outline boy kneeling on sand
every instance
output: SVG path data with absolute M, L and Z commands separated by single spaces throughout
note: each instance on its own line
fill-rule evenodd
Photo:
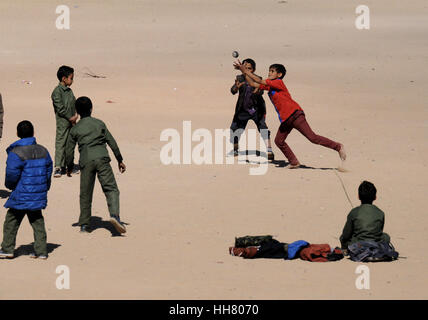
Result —
M 34 231 L 34 248 L 35 252 L 30 255 L 31 258 L 47 259 L 47 239 L 44 221 L 41 210 L 46 208 L 47 204 L 47 193 L 50 188 L 53 166 L 51 158 L 47 149 L 35 142 L 33 125 L 28 121 L 21 121 L 17 127 L 17 134 L 20 139 L 7 148 L 8 153 L 6 170 L 5 185 L 7 188 L 13 190 L 4 206 L 9 209 L 6 215 L 3 231 L 3 241 L 1 245 L 0 258 L 13 258 L 17 232 L 22 221 L 26 214 Z

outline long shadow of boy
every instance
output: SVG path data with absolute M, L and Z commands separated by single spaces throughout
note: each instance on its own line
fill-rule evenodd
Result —
M 15 258 L 24 255 L 30 255 L 33 251 L 34 253 L 34 243 L 32 243 L 25 245 L 21 245 L 15 250 L 14 255 Z M 57 248 L 61 246 L 60 244 L 47 243 L 47 253 L 49 254 L 55 250 Z
M 112 222 L 102 220 L 102 218 L 97 216 L 91 216 L 90 221 L 91 229 L 90 233 L 96 230 L 101 228 L 110 231 L 112 237 L 123 236 L 123 235 L 116 230 L 111 223 Z M 73 228 L 80 225 L 76 222 L 77 223 L 72 224 Z M 122 221 L 123 225 L 129 225 L 129 224 Z

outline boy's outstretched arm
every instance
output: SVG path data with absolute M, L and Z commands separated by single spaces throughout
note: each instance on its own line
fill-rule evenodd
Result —
M 107 144 L 108 144 L 111 149 L 112 150 L 115 157 L 118 162 L 118 167 L 120 172 L 123 173 L 126 171 L 126 167 L 124 163 L 123 164 L 123 159 L 118 146 L 114 138 L 106 127 L 105 126 L 106 133 L 105 135 Z
M 260 87 L 260 84 L 267 85 L 266 81 L 261 78 L 257 76 L 253 73 L 246 69 L 239 60 L 238 61 L 234 63 L 234 65 L 235 69 L 239 70 L 245 75 L 246 79 L 250 86 L 257 88 Z

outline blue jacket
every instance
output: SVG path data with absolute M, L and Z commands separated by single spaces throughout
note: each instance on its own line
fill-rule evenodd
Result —
M 294 259 L 297 255 L 300 250 L 309 245 L 309 243 L 303 240 L 298 240 L 288 245 L 288 251 L 287 249 L 288 255 L 287 259 Z
M 30 210 L 34 211 L 46 208 L 47 204 L 47 193 L 50 188 L 51 182 L 51 178 L 53 167 L 51 158 L 47 149 L 40 145 L 36 144 L 36 138 L 30 137 L 18 140 L 6 149 L 8 155 L 6 165 L 5 186 L 9 189 L 13 190 L 4 207 L 19 210 Z

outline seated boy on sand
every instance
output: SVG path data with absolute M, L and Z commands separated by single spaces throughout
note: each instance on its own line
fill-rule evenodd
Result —
M 341 236 L 340 237 L 341 245 L 342 249 L 347 250 L 349 245 L 361 241 L 369 241 L 390 243 L 390 236 L 386 233 L 383 232 L 385 219 L 384 212 L 376 206 L 372 204 L 375 199 L 376 201 L 376 193 L 377 191 L 375 187 L 371 182 L 363 181 L 358 188 L 358 195 L 361 202 L 361 205 L 351 210 L 349 214 Z

